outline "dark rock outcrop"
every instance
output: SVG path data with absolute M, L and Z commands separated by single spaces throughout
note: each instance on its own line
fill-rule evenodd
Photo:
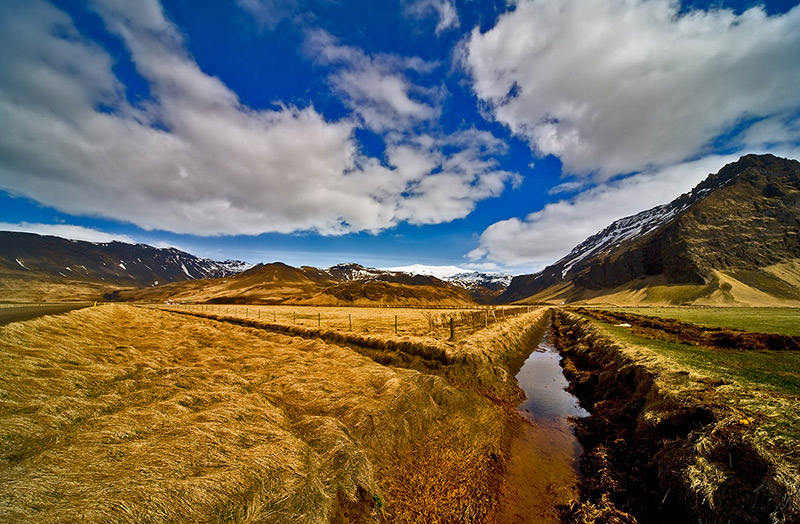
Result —
M 711 175 L 692 190 L 669 203 L 617 221 L 579 245 L 567 256 L 537 274 L 515 277 L 506 292 L 499 297 L 499 303 L 522 300 L 557 285 L 570 283 L 578 288 L 592 291 L 612 289 L 624 285 L 635 285 L 636 280 L 659 275 L 666 284 L 708 284 L 714 270 L 747 272 L 800 257 L 800 162 L 767 155 L 749 155 Z

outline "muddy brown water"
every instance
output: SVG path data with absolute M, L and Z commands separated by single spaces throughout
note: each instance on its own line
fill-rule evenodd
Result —
M 516 379 L 528 398 L 518 406 L 519 420 L 510 448 L 508 475 L 502 487 L 495 521 L 503 524 L 560 523 L 557 507 L 577 498 L 578 462 L 582 449 L 573 433 L 573 425 L 570 418 L 588 416 L 575 397 L 566 391 L 568 383 L 559 364 L 561 357 L 551 342 L 552 330 L 548 328 L 541 340 L 517 373 Z

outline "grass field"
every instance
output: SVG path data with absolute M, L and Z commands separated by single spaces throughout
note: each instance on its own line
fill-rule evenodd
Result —
M 630 307 L 622 308 L 605 307 L 601 309 L 673 319 L 709 327 L 721 327 L 761 333 L 773 333 L 792 336 L 800 336 L 800 308 L 741 308 L 691 307 Z
M 718 380 L 722 384 L 720 388 L 729 402 L 740 407 L 746 415 L 758 420 L 759 427 L 769 439 L 777 438 L 782 447 L 796 450 L 800 444 L 800 358 L 800 351 L 759 351 L 728 349 L 714 349 L 647 338 L 633 334 L 626 328 L 593 321 L 622 342 L 646 348 L 655 355 L 676 363 L 680 367 Z
M 229 305 L 183 304 L 177 305 L 156 304 L 149 307 L 172 310 L 220 314 L 270 322 L 353 332 L 363 334 L 406 335 L 446 340 L 450 337 L 449 319 L 453 317 L 455 333 L 458 338 L 466 337 L 486 327 L 534 309 L 533 307 L 463 308 L 454 309 L 438 308 L 346 307 Z
M 330 343 L 150 309 L 121 305 L 107 305 L 0 327 L 0 522 L 415 522 L 487 522 L 504 461 L 502 445 L 508 411 L 471 390 L 455 388 L 439 376 L 380 364 L 350 349 Z M 474 345 L 488 352 L 491 328 L 476 335 Z M 495 330 L 509 340 L 506 326 Z

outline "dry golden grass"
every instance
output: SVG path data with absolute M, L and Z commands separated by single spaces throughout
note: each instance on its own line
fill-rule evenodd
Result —
M 78 281 L 38 278 L 34 278 L 24 273 L 0 273 L 0 297 L 5 301 L 23 303 L 86 301 L 101 300 L 104 294 L 120 289 L 121 286 Z
M 283 312 L 287 320 L 282 322 L 275 309 L 266 309 L 250 306 L 219 306 L 186 304 L 167 308 L 179 313 L 210 318 L 276 332 L 280 332 L 347 345 L 382 364 L 409 368 L 440 375 L 462 388 L 472 388 L 493 399 L 504 403 L 519 401 L 521 393 L 512 376 L 530 352 L 530 343 L 543 332 L 548 313 L 546 308 L 528 306 L 494 310 L 469 310 L 358 308 L 331 308 L 325 312 L 332 318 L 348 314 L 348 327 L 355 313 L 363 324 L 374 327 L 359 333 L 348 328 L 338 330 L 322 327 L 322 308 L 309 308 L 303 316 L 312 319 L 311 325 L 305 326 L 296 307 Z M 425 327 L 418 319 L 437 315 L 441 325 L 447 325 L 446 319 L 460 315 L 482 319 L 486 327 L 478 329 L 471 335 L 472 323 L 464 323 L 471 328 L 468 334 L 457 330 L 454 339 L 444 337 L 440 335 L 440 330 L 433 329 L 422 335 L 397 334 L 380 329 L 389 320 L 394 324 L 395 314 L 399 320 L 401 311 L 406 313 L 405 321 L 412 325 L 416 321 L 416 333 L 424 333 Z
M 593 290 L 577 287 L 572 282 L 559 283 L 519 302 L 532 304 L 543 303 L 554 305 L 571 304 L 602 306 L 651 306 L 696 305 L 726 307 L 800 307 L 797 289 L 800 278 L 800 263 L 794 261 L 752 271 L 764 282 L 760 286 L 775 293 L 769 293 L 753 286 L 754 282 L 746 283 L 738 279 L 735 272 L 711 270 L 712 280 L 709 284 L 671 284 L 661 275 L 635 280 L 612 289 Z
M 351 332 L 362 334 L 423 337 L 447 341 L 450 336 L 449 319 L 453 317 L 456 339 L 463 339 L 489 326 L 515 317 L 526 311 L 534 311 L 534 307 L 450 308 L 380 307 L 337 307 L 315 306 L 188 304 L 153 304 L 149 307 L 185 312 L 209 313 L 284 324 Z
M 484 522 L 492 504 L 492 482 L 501 468 L 505 411 L 473 391 L 453 388 L 441 377 L 385 366 L 338 345 L 208 320 L 120 305 L 111 305 L 0 327 L 0 522 L 383 522 L 447 522 L 462 514 L 470 522 Z

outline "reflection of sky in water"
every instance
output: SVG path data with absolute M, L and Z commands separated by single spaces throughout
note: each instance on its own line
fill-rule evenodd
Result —
M 566 391 L 568 383 L 559 364 L 561 357 L 550 342 L 548 333 L 543 339 L 536 350 L 529 356 L 516 376 L 519 385 L 525 392 L 527 399 L 519 405 L 519 409 L 530 414 L 535 421 L 546 423 L 551 422 L 565 421 L 568 416 L 582 417 L 588 416 L 588 412 L 581 408 L 576 397 Z

